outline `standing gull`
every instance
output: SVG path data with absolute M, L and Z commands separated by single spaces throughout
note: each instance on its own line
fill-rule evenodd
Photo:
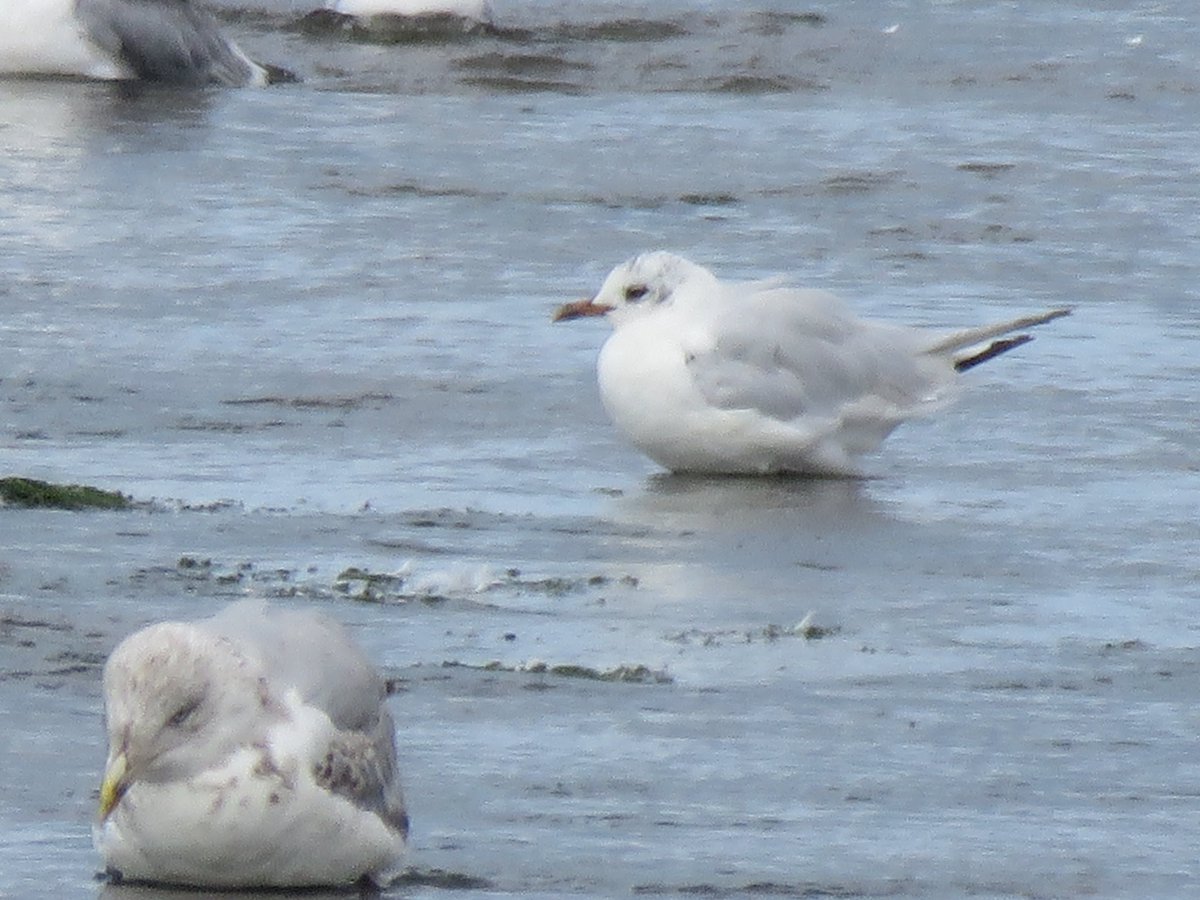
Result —
M 104 80 L 136 79 L 190 85 L 262 85 L 274 80 L 288 80 L 287 72 L 253 62 L 235 43 L 223 35 L 214 17 L 191 0 L 0 0 L 0 75 L 62 75 Z
M 105 714 L 109 748 L 93 839 L 112 878 L 214 888 L 336 885 L 386 878 L 403 857 L 408 824 L 396 767 L 393 720 L 384 705 L 386 685 L 340 625 L 314 613 L 269 609 L 257 601 L 242 601 L 203 621 L 154 624 L 128 637 L 113 651 L 104 668 Z
M 639 255 L 611 271 L 595 298 L 566 304 L 556 311 L 554 321 L 605 315 L 615 330 L 600 350 L 598 377 L 603 404 L 617 428 L 645 454 L 671 471 L 719 474 L 765 474 L 858 475 L 857 457 L 873 450 L 903 421 L 935 409 L 946 400 L 957 374 L 1032 339 L 1017 332 L 1069 314 L 1062 308 L 991 325 L 947 332 L 879 323 L 857 318 L 837 297 L 822 291 L 790 288 L 777 281 L 734 283 L 719 281 L 710 271 L 679 256 L 660 251 Z

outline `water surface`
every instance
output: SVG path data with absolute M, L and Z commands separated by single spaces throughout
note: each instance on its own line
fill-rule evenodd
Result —
M 130 513 L 0 510 L 0 738 L 8 764 L 0 778 L 0 896 L 166 896 L 99 884 L 88 831 L 103 757 L 98 666 L 119 637 L 152 619 L 205 615 L 236 596 L 316 606 L 346 622 L 401 688 L 392 702 L 413 818 L 412 877 L 387 896 L 1182 896 L 1195 881 L 1197 624 L 1196 279 L 1199 18 L 1184 4 L 773 4 L 496 2 L 495 28 L 429 37 L 386 37 L 300 28 L 302 3 L 222 1 L 221 19 L 253 55 L 295 68 L 304 81 L 275 89 L 189 92 L 38 79 L 0 83 L 0 437 L 5 473 L 102 486 L 146 502 Z M 1039 331 L 1036 342 L 971 373 L 954 408 L 893 434 L 860 482 L 670 478 L 618 439 L 603 415 L 593 377 L 604 323 L 550 326 L 555 305 L 590 292 L 617 261 L 651 247 L 670 247 L 737 279 L 782 274 L 843 293 L 863 313 L 903 322 L 956 326 L 1071 304 L 1076 314 Z M 637 681 L 604 681 L 536 671 L 542 663 L 603 672 L 644 666 Z M 348 568 L 398 576 L 367 594 Z

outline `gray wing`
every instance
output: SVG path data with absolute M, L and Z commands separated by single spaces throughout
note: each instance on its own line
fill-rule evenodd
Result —
M 104 50 L 120 58 L 141 79 L 182 84 L 207 84 L 244 85 L 256 77 L 259 69 L 221 32 L 214 17 L 188 0 L 76 0 L 76 13 L 91 39 Z
M 338 729 L 324 757 L 314 771 L 319 784 L 383 818 L 395 830 L 406 836 L 408 823 L 397 767 L 394 723 L 385 705 L 386 685 L 376 669 L 340 624 L 314 612 L 272 608 L 258 600 L 247 600 L 230 605 L 201 625 L 251 648 L 260 656 L 273 684 L 294 687 L 305 702 L 323 710 Z
M 339 730 L 368 731 L 374 729 L 385 709 L 386 685 L 378 671 L 339 623 L 315 612 L 274 608 L 258 600 L 245 600 L 228 606 L 215 616 L 199 625 L 247 646 L 261 658 L 273 684 L 294 687 L 303 701 L 324 711 Z
M 375 728 L 369 732 L 359 731 L 340 731 L 331 743 L 325 758 L 316 766 L 315 775 L 319 785 L 348 799 L 356 805 L 377 814 L 394 830 L 407 837 L 409 823 L 397 770 L 393 720 L 386 710 L 382 710 Z
M 819 291 L 771 288 L 754 292 L 723 307 L 700 336 L 685 342 L 685 360 L 695 383 L 708 402 L 723 409 L 752 409 L 784 422 L 806 416 L 837 416 L 859 401 L 876 400 L 898 409 L 909 409 L 924 402 L 953 375 L 950 365 L 922 353 L 927 339 L 920 330 L 869 322 L 858 318 L 833 295 Z

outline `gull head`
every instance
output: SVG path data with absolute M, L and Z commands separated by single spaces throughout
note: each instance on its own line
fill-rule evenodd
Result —
M 554 313 L 553 322 L 593 316 L 608 316 L 615 327 L 625 322 L 675 305 L 681 298 L 691 294 L 692 289 L 715 283 L 715 278 L 708 270 L 680 256 L 664 251 L 655 251 L 639 255 L 619 265 L 609 273 L 595 297 L 565 304 Z
M 186 624 L 166 623 L 146 628 L 125 639 L 113 652 L 104 668 L 105 718 L 109 753 L 100 793 L 99 820 L 105 821 L 135 782 L 160 783 L 187 777 L 224 759 L 245 741 L 246 732 L 228 725 L 238 722 L 254 723 L 272 704 L 257 662 L 240 654 L 228 640 Z M 229 735 L 243 736 L 236 744 Z

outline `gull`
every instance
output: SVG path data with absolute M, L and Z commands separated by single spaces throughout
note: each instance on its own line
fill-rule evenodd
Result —
M 141 881 L 211 888 L 246 888 L 344 885 L 367 880 L 381 882 L 394 871 L 405 850 L 408 822 L 398 778 L 392 719 L 384 705 L 385 685 L 378 673 L 338 623 L 315 613 L 274 609 L 254 600 L 235 603 L 207 621 L 154 623 L 121 641 L 105 664 L 103 678 L 108 752 L 93 840 L 111 877 L 117 881 Z
M 490 0 L 329 0 L 325 7 L 334 12 L 355 17 L 390 16 L 411 17 L 452 16 L 488 24 L 492 21 L 493 13 Z
M 946 401 L 958 374 L 1031 340 L 1031 335 L 1014 333 L 1069 314 L 1069 309 L 1057 309 L 990 325 L 947 331 L 893 325 L 860 319 L 830 292 L 790 288 L 778 280 L 738 283 L 720 281 L 706 268 L 666 251 L 641 254 L 612 270 L 594 298 L 565 304 L 554 313 L 554 322 L 603 315 L 614 329 L 600 352 L 597 368 L 601 398 L 611 420 L 633 445 L 670 471 L 715 474 L 795 474 L 829 476 L 861 475 L 858 457 L 874 450 L 901 422 L 936 409 Z
M 100 80 L 142 80 L 191 85 L 261 85 L 290 78 L 288 72 L 252 61 L 235 43 L 223 35 L 214 17 L 191 0 L 0 0 L 0 74 L 72 76 Z
M 474 34 L 492 28 L 494 23 L 491 0 L 327 0 L 323 6 L 305 16 L 302 21 L 306 27 L 316 31 L 349 32 L 360 37 L 387 41 L 411 39 L 418 31 L 430 36 L 451 37 L 456 34 Z

